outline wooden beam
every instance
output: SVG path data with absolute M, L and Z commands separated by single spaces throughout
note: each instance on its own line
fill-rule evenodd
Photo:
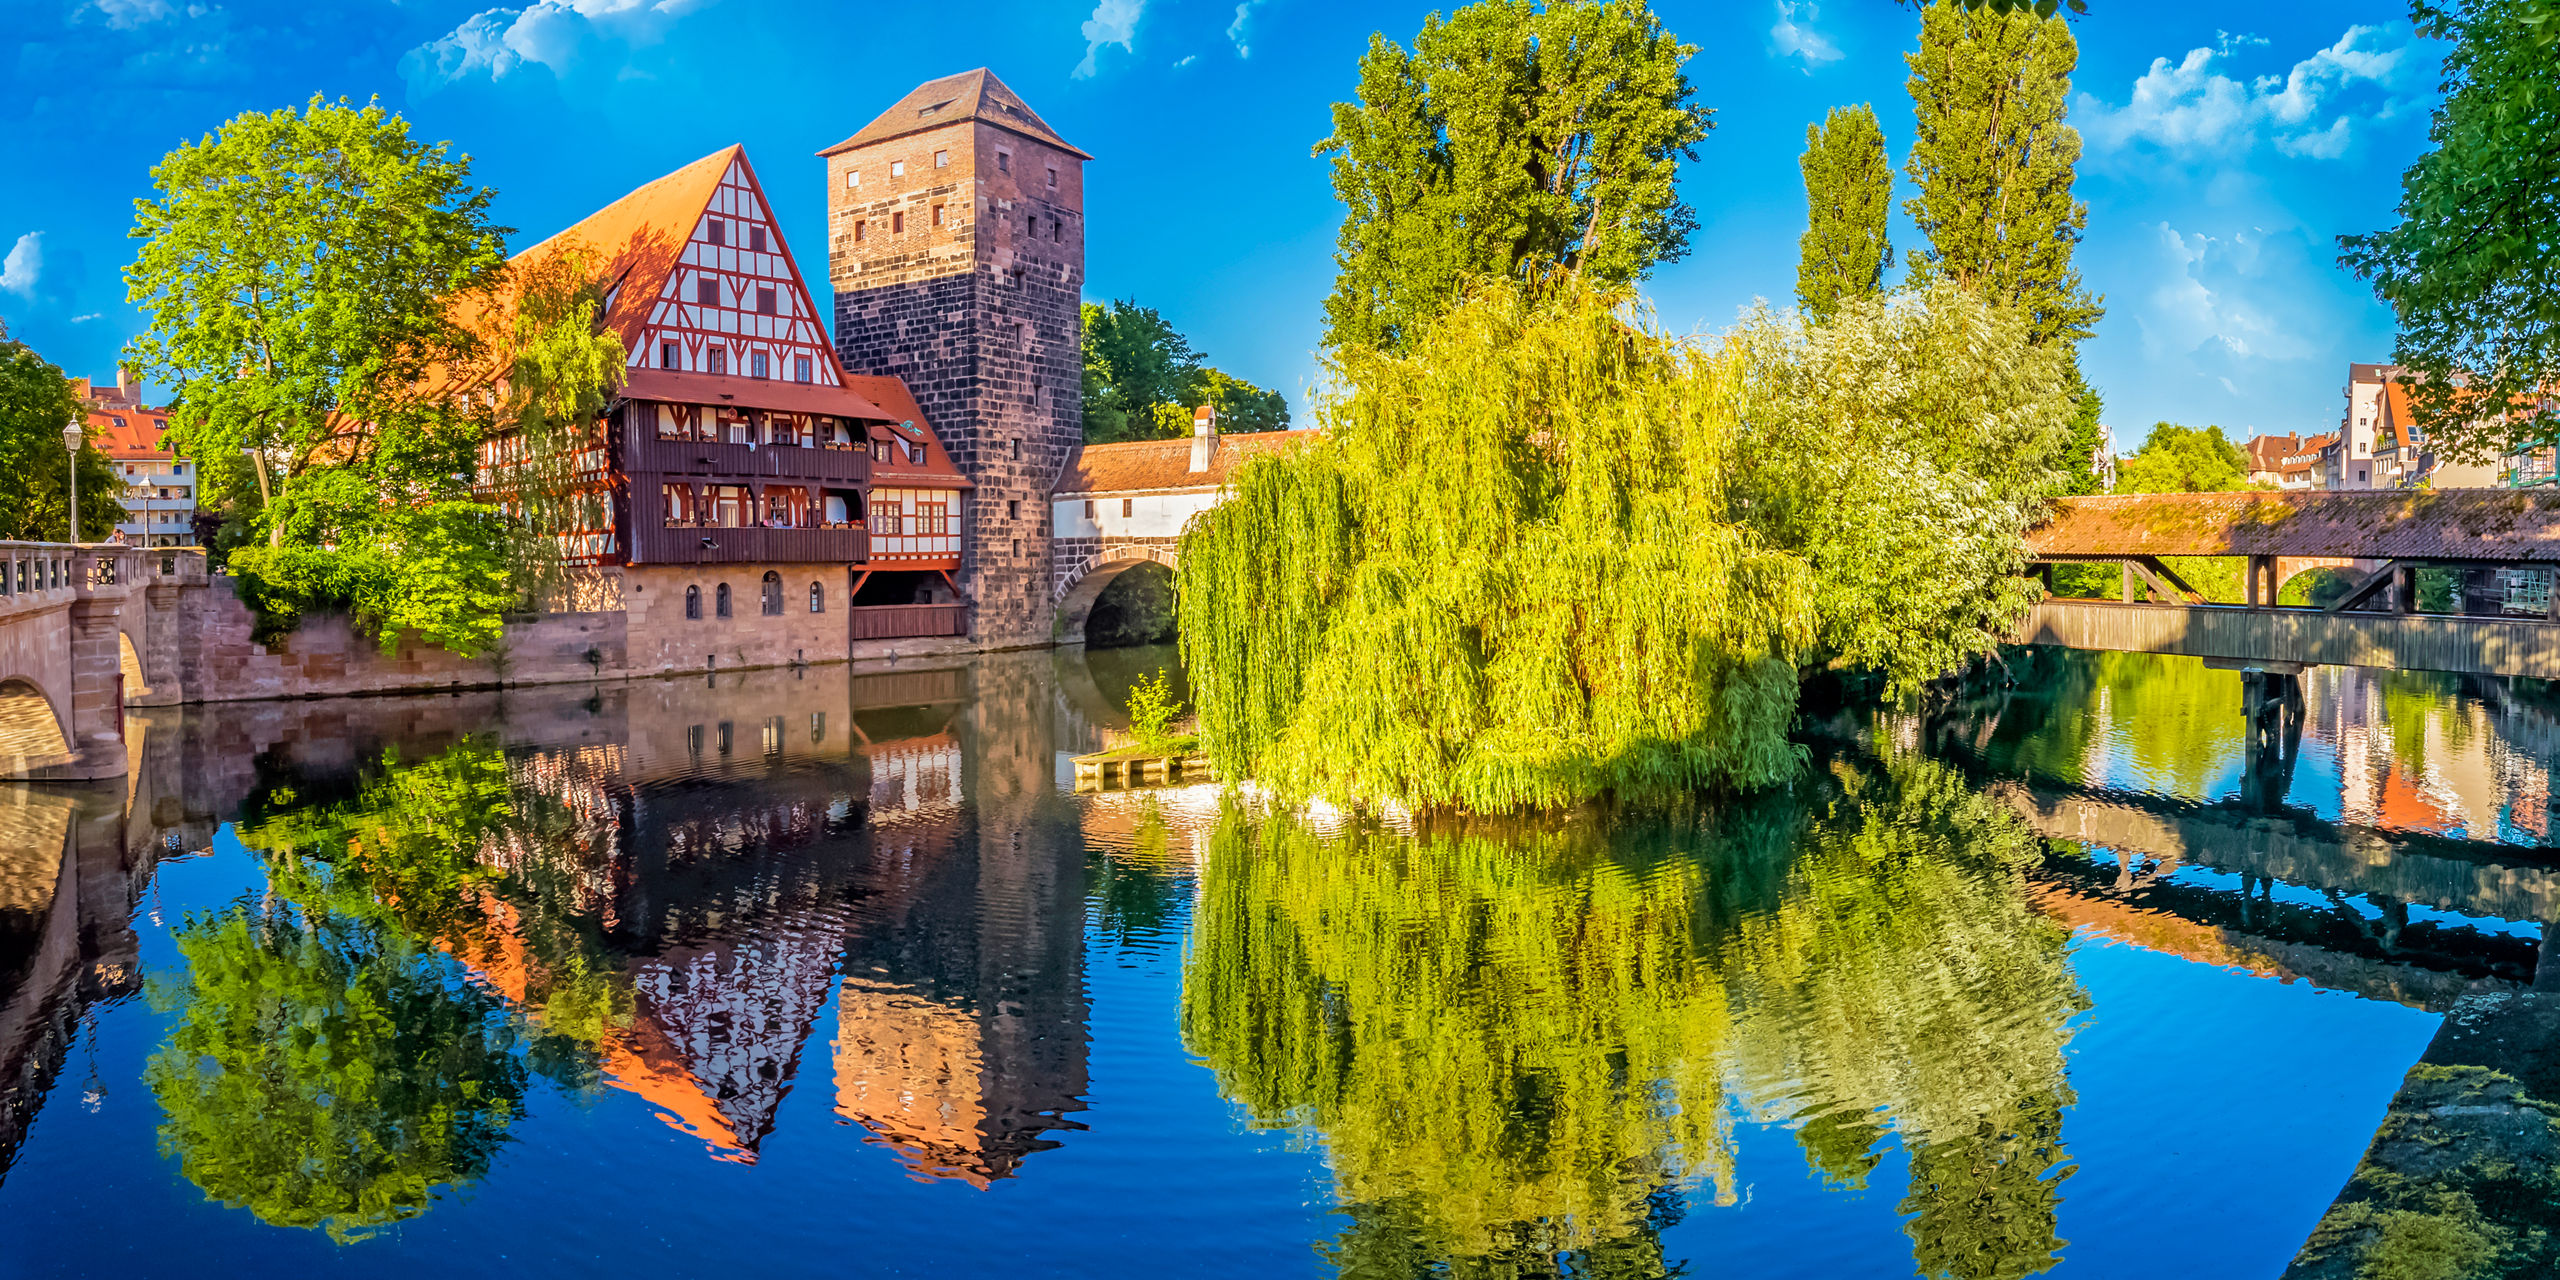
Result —
M 2340 613 L 2360 603 L 2388 582 L 2400 567 L 2400 561 L 2394 560 L 2385 562 L 2353 586 L 2347 593 L 2326 607 L 2325 612 Z
M 2134 561 L 2144 577 L 2154 589 L 2167 597 L 2183 596 L 2189 605 L 2200 605 L 2206 603 L 2200 594 L 2156 556 L 2143 556 Z

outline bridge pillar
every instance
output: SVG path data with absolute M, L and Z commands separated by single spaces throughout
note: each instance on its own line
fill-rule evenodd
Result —
M 139 558 L 131 548 L 83 547 L 74 556 L 75 596 L 68 615 L 71 680 L 70 715 L 64 729 L 74 758 L 71 762 L 45 771 L 39 776 L 62 779 L 93 779 L 125 776 L 129 767 L 124 721 L 122 644 L 126 609 L 140 607 Z
M 125 620 L 140 623 L 137 656 L 148 695 L 127 689 L 128 705 L 177 705 L 185 700 L 179 629 L 184 589 L 204 587 L 208 581 L 205 555 L 198 550 L 147 550 L 139 556 L 142 586 L 138 600 L 142 616 Z

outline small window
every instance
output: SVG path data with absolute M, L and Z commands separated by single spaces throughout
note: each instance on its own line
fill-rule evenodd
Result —
M 688 585 L 685 592 L 684 617 L 689 620 L 699 620 L 702 616 L 701 592 L 698 586 Z M 700 732 L 696 727 L 696 733 Z
M 800 383 L 806 384 L 813 382 L 813 358 L 808 356 L 797 356 L 795 360 L 795 380 Z
M 760 587 L 760 607 L 763 616 L 781 616 L 784 611 L 783 587 L 777 571 L 767 570 L 762 577 Z
M 938 203 L 931 206 L 930 215 L 930 225 L 938 227 L 944 225 L 944 206 Z
M 826 730 L 826 714 L 822 711 L 810 713 L 810 740 L 814 743 L 824 742 Z M 813 586 L 813 592 L 817 589 Z
M 716 280 L 708 276 L 697 278 L 696 291 L 697 306 L 718 306 L 720 301 L 719 288 Z
M 1038 229 L 1038 220 L 1036 215 L 1029 215 L 1026 219 L 1026 229 L 1028 234 L 1036 240 Z
M 765 227 L 759 225 L 748 228 L 748 247 L 751 252 L 765 252 L 767 248 L 767 231 Z
M 1097 501 L 1092 499 L 1085 499 L 1083 503 L 1083 513 L 1086 520 L 1091 521 L 1095 519 L 1097 514 Z
M 892 162 L 890 171 L 892 177 L 903 177 L 905 167 L 903 160 Z
M 814 581 L 809 587 L 809 613 L 820 614 L 825 612 L 823 585 Z M 823 721 L 822 716 L 813 720 L 813 739 L 823 735 Z
M 1009 173 L 1009 153 L 999 151 L 997 157 L 999 171 Z
M 1019 500 L 1008 500 L 1006 506 L 1007 517 L 1009 521 L 1019 519 Z
M 858 188 L 860 184 L 860 172 L 856 170 L 847 170 L 845 177 L 845 187 L 850 188 Z
M 707 227 L 707 236 L 709 243 L 716 246 L 725 245 L 726 241 L 726 223 L 717 217 L 709 220 Z
M 751 376 L 757 379 L 769 379 L 769 355 L 764 349 L 752 352 L 750 360 Z
M 903 212 L 897 212 L 892 214 L 892 234 L 903 234 Z
M 889 459 L 889 449 L 886 441 L 874 440 L 872 446 L 873 460 L 878 463 L 886 463 Z
M 1015 538 L 1011 540 L 1011 555 L 1018 558 L 1022 555 L 1022 542 L 1020 538 Z
M 727 353 L 724 347 L 714 345 L 708 351 L 708 372 L 715 375 L 727 375 Z
M 1133 516 L 1133 499 L 1125 498 L 1123 500 L 1121 515 L 1125 518 Z
M 1051 236 L 1052 242 L 1062 242 L 1062 220 L 1053 219 Z
M 855 220 L 853 237 L 856 242 L 864 242 L 867 237 L 867 220 Z
M 671 370 L 678 368 L 680 360 L 680 344 L 672 339 L 661 342 L 661 368 Z
M 947 167 L 949 163 L 949 154 L 947 150 L 937 150 L 934 154 L 934 163 L 937 168 Z
M 1049 188 L 1054 189 L 1057 185 L 1057 170 L 1053 167 L 1047 170 L 1047 184 Z
M 759 287 L 756 296 L 756 312 L 764 315 L 773 315 L 777 313 L 777 290 L 770 287 Z
M 718 618 L 725 619 L 732 617 L 732 607 L 731 590 L 728 584 L 724 582 L 717 585 L 715 595 L 715 613 Z

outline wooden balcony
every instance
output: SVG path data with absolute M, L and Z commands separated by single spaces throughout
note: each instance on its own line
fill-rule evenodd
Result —
M 964 637 L 968 634 L 968 605 L 960 603 L 851 606 L 851 639 L 858 641 L 915 638 Z
M 863 563 L 868 558 L 868 534 L 863 528 L 741 528 L 667 527 L 644 525 L 632 531 L 630 560 L 635 564 L 715 564 L 801 562 L 820 563 Z
M 789 479 L 859 483 L 869 479 L 871 460 L 868 450 L 720 443 L 647 438 L 634 442 L 621 466 L 626 473 Z

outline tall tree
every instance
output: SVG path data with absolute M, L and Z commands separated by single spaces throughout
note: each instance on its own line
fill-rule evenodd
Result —
M 2247 455 L 2216 426 L 2194 429 L 2164 422 L 2157 423 L 2138 452 L 2120 460 L 2117 493 L 2161 493 L 2234 491 L 2247 488 Z
M 1818 320 L 1829 321 L 1843 299 L 1879 293 L 1891 255 L 1887 227 L 1891 194 L 1891 167 L 1882 133 L 1871 104 L 1831 109 L 1822 125 L 1808 126 L 1801 164 L 1807 199 L 1808 228 L 1801 240 L 1797 298 L 1805 313 Z
M 0 488 L 0 539 L 60 541 L 68 532 L 66 481 L 73 459 L 62 445 L 61 428 L 83 418 L 83 409 L 64 373 L 0 330 L 0 474 L 12 478 Z M 77 458 L 83 540 L 106 539 L 126 516 L 118 498 L 124 487 L 111 462 L 92 441 L 84 441 Z
M 1156 311 L 1127 300 L 1083 305 L 1083 383 L 1085 440 L 1093 444 L 1188 434 L 1195 409 L 1204 403 L 1218 410 L 1221 432 L 1277 431 L 1289 425 L 1287 398 L 1208 366 L 1186 338 Z
M 2524 442 L 2546 442 L 2560 433 L 2560 249 L 2560 49 L 2560 0 L 2421 0 L 2412 7 L 2420 34 L 2454 41 L 2430 134 L 2437 147 L 2405 172 L 2399 225 L 2371 235 L 2341 237 L 2342 262 L 2375 283 L 2376 293 L 2397 313 L 2397 361 L 2421 375 L 2411 382 L 2413 409 L 2439 451 L 2458 460 L 2480 461 Z
M 1695 104 L 1683 66 L 1696 47 L 1679 42 L 1641 0 L 1483 0 L 1427 19 L 1410 52 L 1378 34 L 1361 60 L 1356 101 L 1333 106 L 1333 131 L 1314 151 L 1332 157 L 1334 190 L 1348 210 L 1338 238 L 1336 287 L 1326 303 L 1326 344 L 1402 348 L 1423 320 L 1447 307 L 1471 280 L 1566 270 L 1618 285 L 1683 255 L 1696 217 L 1676 194 L 1677 165 L 1707 135 L 1712 112 Z
M 2098 298 L 2087 293 L 2071 260 L 2085 223 L 2086 206 L 2071 194 L 2081 144 L 2077 131 L 2063 123 L 2077 45 L 2062 18 L 1931 3 L 1921 9 L 1921 48 L 1908 56 L 1917 132 L 1906 170 L 1918 193 L 1904 204 L 1929 244 L 1906 258 L 1912 283 L 1944 277 L 2026 312 L 2035 341 L 2084 339 L 2103 312 Z

